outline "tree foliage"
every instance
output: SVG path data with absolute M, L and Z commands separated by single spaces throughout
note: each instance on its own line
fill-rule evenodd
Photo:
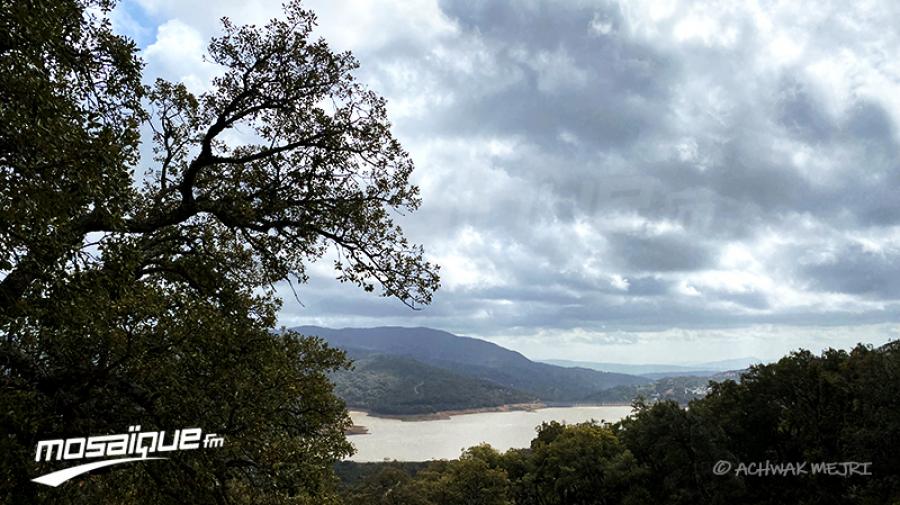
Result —
M 3 1 L 0 11 L 0 374 L 0 497 L 8 502 L 224 503 L 324 503 L 334 499 L 330 464 L 350 453 L 342 432 L 349 422 L 344 406 L 333 394 L 328 374 L 347 365 L 346 357 L 316 339 L 273 333 L 279 303 L 273 283 L 287 279 L 306 281 L 306 266 L 336 249 L 336 278 L 415 306 L 429 303 L 438 283 L 437 268 L 425 260 L 422 248 L 407 242 L 394 217 L 418 208 L 418 189 L 408 181 L 414 165 L 390 131 L 384 100 L 354 80 L 355 59 L 311 37 L 316 17 L 296 2 L 287 3 L 283 17 L 260 27 L 236 25 L 224 19 L 222 34 L 211 42 L 208 56 L 221 70 L 206 92 L 192 93 L 185 85 L 161 80 L 145 87 L 136 44 L 110 30 L 108 0 Z M 224 449 L 173 456 L 171 464 L 142 463 L 108 476 L 101 473 L 55 490 L 34 485 L 29 479 L 52 468 L 33 463 L 36 440 L 122 432 L 133 423 L 148 429 L 169 430 L 198 425 L 227 437 Z M 150 172 L 137 174 L 140 127 L 151 126 L 154 157 Z

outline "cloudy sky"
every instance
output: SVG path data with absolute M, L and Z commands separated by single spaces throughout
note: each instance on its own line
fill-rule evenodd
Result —
M 753 356 L 772 359 L 794 348 L 846 347 L 860 341 L 877 345 L 900 335 L 900 171 L 898 164 L 900 107 L 900 5 L 894 2 L 622 1 L 319 0 L 305 3 L 319 15 L 319 33 L 337 50 L 351 50 L 361 62 L 357 77 L 386 98 L 395 132 L 415 160 L 424 206 L 403 220 L 404 229 L 442 266 L 443 286 L 429 308 L 414 313 L 395 300 L 374 297 L 334 282 L 327 261 L 316 267 L 310 283 L 299 290 L 299 304 L 287 288 L 281 323 L 335 326 L 422 325 L 489 339 L 532 357 L 631 362 L 687 362 Z M 280 12 L 279 0 L 188 2 L 179 0 L 126 0 L 114 12 L 114 24 L 142 47 L 148 83 L 158 75 L 203 91 L 216 69 L 201 59 L 209 37 L 217 33 L 219 16 L 259 25 Z

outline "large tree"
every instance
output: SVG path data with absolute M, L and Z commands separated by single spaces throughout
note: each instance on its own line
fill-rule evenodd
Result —
M 107 0 L 1 0 L 0 7 L 0 351 L 0 497 L 8 502 L 101 500 L 122 503 L 326 502 L 332 495 L 329 464 L 350 451 L 342 432 L 348 421 L 343 404 L 334 397 L 326 373 L 346 365 L 345 357 L 316 339 L 272 333 L 279 304 L 274 284 L 282 280 L 306 281 L 306 265 L 336 250 L 336 278 L 395 298 L 412 307 L 429 303 L 438 284 L 437 267 L 424 260 L 422 248 L 408 243 L 392 216 L 418 208 L 417 188 L 408 181 L 414 165 L 390 131 L 384 100 L 352 78 L 357 63 L 349 53 L 337 53 L 311 35 L 316 18 L 296 2 L 287 3 L 283 16 L 262 27 L 238 26 L 223 19 L 223 34 L 210 43 L 208 57 L 222 69 L 205 93 L 193 94 L 182 84 L 159 80 L 145 87 L 135 43 L 112 31 L 107 15 L 113 4 Z M 121 432 L 131 423 L 162 430 L 198 425 L 226 436 L 224 449 L 175 456 L 164 464 L 147 462 L 50 490 L 28 480 L 51 467 L 33 463 L 37 439 Z M 155 156 L 149 172 L 138 171 L 141 126 L 149 124 Z

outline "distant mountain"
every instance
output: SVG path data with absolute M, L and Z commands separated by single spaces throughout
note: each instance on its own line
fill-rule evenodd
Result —
M 601 362 L 575 361 L 565 360 L 546 360 L 543 362 L 565 367 L 579 367 L 602 371 L 635 375 L 639 375 L 648 377 L 655 376 L 676 376 L 680 375 L 703 376 L 713 375 L 719 370 L 702 370 L 698 367 L 680 365 L 658 364 L 628 364 Z
M 486 341 L 468 337 L 462 337 L 443 331 L 427 328 L 388 327 L 331 329 L 313 326 L 302 326 L 291 329 L 301 334 L 320 336 L 336 348 L 353 349 L 379 354 L 401 356 L 412 358 L 422 363 L 468 377 L 490 381 L 506 388 L 523 392 L 545 402 L 576 402 L 597 391 L 621 385 L 632 385 L 650 383 L 649 379 L 618 373 L 609 373 L 583 368 L 566 368 L 544 363 L 533 362 L 519 353 Z
M 684 365 L 660 364 L 626 364 L 618 363 L 560 360 L 543 360 L 547 363 L 567 367 L 580 367 L 602 371 L 638 375 L 652 379 L 657 379 L 667 377 L 710 377 L 720 372 L 750 368 L 751 365 L 764 362 L 765 361 L 752 357 L 745 357 L 733 359 L 709 362 L 704 362 Z
M 332 378 L 335 384 L 335 392 L 352 408 L 360 408 L 383 414 L 394 415 L 425 414 L 442 411 L 470 409 L 536 401 L 535 397 L 492 382 L 462 375 L 443 369 L 424 364 L 412 358 L 395 355 L 373 354 L 363 350 L 348 349 L 348 353 L 354 361 L 354 370 L 338 372 Z
M 702 369 L 710 369 L 724 372 L 726 371 L 741 370 L 746 369 L 753 365 L 764 363 L 767 363 L 767 360 L 763 360 L 755 357 L 743 357 L 739 358 L 708 362 L 697 363 L 690 365 Z

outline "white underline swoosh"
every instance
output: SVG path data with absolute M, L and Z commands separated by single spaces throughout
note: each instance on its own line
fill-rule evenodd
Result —
M 124 463 L 136 461 L 148 460 L 169 459 L 160 457 L 151 457 L 139 458 L 123 458 L 100 461 L 76 466 L 53 472 L 31 480 L 34 482 L 55 487 L 72 478 L 99 468 Z

